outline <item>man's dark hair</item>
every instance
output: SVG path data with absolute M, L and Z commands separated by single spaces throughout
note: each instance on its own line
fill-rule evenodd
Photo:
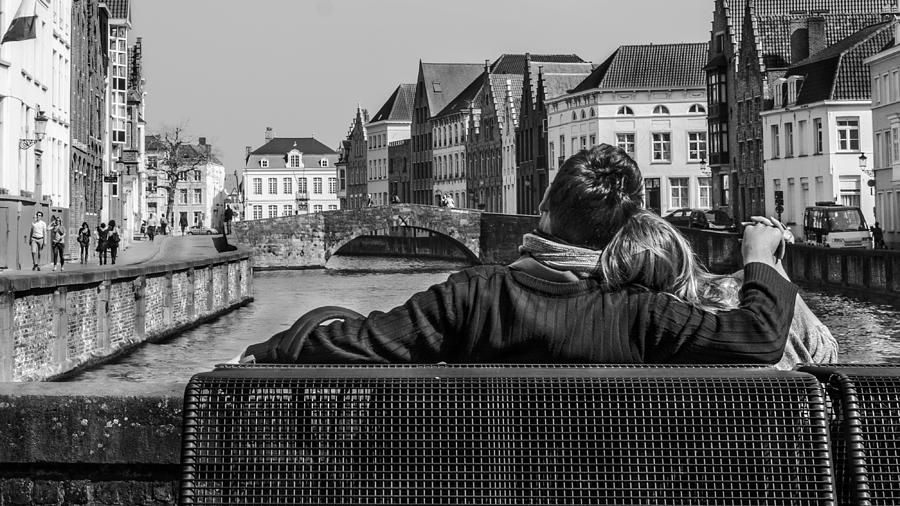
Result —
M 551 234 L 571 244 L 597 249 L 603 248 L 630 217 L 643 206 L 643 183 L 640 170 L 632 158 L 622 149 L 606 144 L 600 144 L 588 150 L 582 150 L 565 161 L 550 186 L 546 201 L 546 210 L 550 212 Z

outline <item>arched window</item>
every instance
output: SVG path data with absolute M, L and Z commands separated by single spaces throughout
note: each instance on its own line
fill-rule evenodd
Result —
M 260 167 L 265 168 L 269 167 L 269 162 L 268 160 L 264 158 L 265 159 L 261 159 L 259 163 L 260 165 Z
M 653 108 L 652 114 L 657 115 L 668 115 L 670 114 L 669 110 L 666 106 L 662 105 L 658 105 Z
M 574 110 L 572 113 L 572 120 L 576 120 L 578 119 L 577 116 L 577 114 Z
M 581 113 L 581 119 L 585 119 L 586 118 L 586 114 L 584 110 L 582 108 Z
M 623 104 L 617 111 L 617 115 L 621 115 L 634 116 L 634 111 L 628 106 L 624 106 Z
M 592 106 L 590 109 L 590 117 L 594 117 L 596 116 L 596 112 L 594 108 Z
M 689 112 L 692 113 L 705 113 L 706 111 L 704 106 L 700 104 L 694 104 L 690 107 Z

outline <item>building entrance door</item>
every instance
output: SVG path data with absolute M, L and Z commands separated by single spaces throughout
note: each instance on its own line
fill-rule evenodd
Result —
M 646 203 L 647 210 L 648 209 L 660 216 L 661 213 L 660 178 L 645 178 L 644 181 L 645 185 Z

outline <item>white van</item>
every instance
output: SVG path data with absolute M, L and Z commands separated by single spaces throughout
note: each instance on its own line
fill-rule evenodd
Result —
M 834 248 L 861 248 L 872 249 L 873 245 L 872 235 L 859 208 L 826 203 L 818 203 L 805 209 L 803 227 L 805 243 L 815 245 Z

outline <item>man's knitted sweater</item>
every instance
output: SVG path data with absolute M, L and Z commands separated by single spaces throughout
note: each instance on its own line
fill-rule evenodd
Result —
M 704 311 L 669 294 L 651 291 L 638 287 L 613 291 L 594 278 L 570 282 L 552 282 L 506 266 L 477 266 L 451 275 L 448 280 L 412 296 L 406 303 L 387 312 L 373 312 L 366 318 L 338 321 L 316 329 L 304 338 L 300 333 L 300 322 L 263 343 L 247 348 L 258 362 L 293 363 L 358 363 L 521 362 L 664 363 L 776 363 L 782 356 L 793 315 L 797 288 L 766 264 L 747 264 L 739 309 L 716 313 Z

